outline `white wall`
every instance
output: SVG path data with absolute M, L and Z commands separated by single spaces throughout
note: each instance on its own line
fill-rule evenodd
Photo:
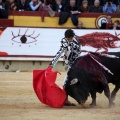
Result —
M 54 56 L 59 49 L 60 47 L 60 42 L 63 37 L 64 37 L 64 33 L 66 29 L 56 29 L 38 28 L 25 28 L 9 27 L 5 29 L 0 38 L 0 52 L 6 52 L 10 55 L 24 55 L 45 56 Z M 111 34 L 115 36 L 115 32 L 114 30 L 80 30 L 76 29 L 74 30 L 76 35 L 81 36 L 86 34 L 90 34 L 94 32 L 106 32 Z M 95 51 L 98 49 L 91 46 L 84 46 L 83 45 L 82 50 Z M 20 39 L 25 33 L 26 32 L 26 35 L 27 41 L 25 44 L 21 43 Z M 109 51 L 115 52 L 120 51 L 120 48 L 108 48 L 108 52 Z M 118 41 L 116 45 L 119 46 L 120 46 L 120 36 L 118 36 L 119 41 Z M 118 34 L 120 34 L 120 32 L 118 29 L 116 32 Z M 18 37 L 14 38 L 13 39 L 12 31 L 15 37 L 16 36 Z M 32 37 L 35 37 L 38 36 L 35 40 Z M 113 36 L 108 36 L 108 38 L 111 38 Z M 104 51 L 104 49 L 99 50 L 102 51 Z M 31 34 L 34 32 L 34 33 L 32 36 Z M 30 38 L 29 36 L 30 34 L 31 36 Z M 40 34 L 39 37 L 38 34 L 39 34 Z M 20 34 L 19 32 L 20 29 Z M 25 31 L 27 30 L 27 32 Z M 97 39 L 96 41 L 98 41 Z

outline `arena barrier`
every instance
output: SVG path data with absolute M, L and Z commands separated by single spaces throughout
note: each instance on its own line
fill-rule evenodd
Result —
M 11 26 L 18 27 L 42 27 L 49 28 L 47 27 L 58 28 L 75 28 L 77 27 L 73 25 L 71 19 L 69 18 L 66 23 L 65 23 L 61 25 L 58 24 L 59 18 L 59 13 L 56 13 L 54 17 L 50 17 L 48 13 L 46 12 L 30 11 L 10 11 L 9 14 L 8 22 L 7 20 L 2 20 L 1 18 L 0 22 L 0 26 L 5 27 L 13 27 Z M 101 24 L 102 21 L 105 21 L 106 17 L 106 16 L 110 15 L 112 18 L 113 23 L 116 20 L 120 20 L 120 14 L 112 14 L 96 13 L 81 13 L 80 12 L 78 20 L 83 22 L 83 26 L 87 28 L 93 29 L 95 28 L 99 28 Z
M 0 37 L 0 70 L 25 70 L 42 69 L 46 68 L 60 47 L 60 42 L 63 37 L 64 37 L 64 33 L 66 29 L 60 29 L 36 28 L 32 28 L 12 27 L 7 27 L 2 33 Z M 112 52 L 116 52 L 120 51 L 120 31 L 118 30 L 90 30 L 92 29 L 82 30 L 74 29 L 75 34 L 77 35 L 80 40 L 81 46 L 81 50 L 84 51 L 90 51 L 94 52 L 96 51 L 101 52 L 106 51 Z M 55 69 L 62 70 L 64 70 L 64 66 L 62 57 L 61 57 L 58 64 Z M 85 54 L 87 52 L 82 52 L 81 55 Z

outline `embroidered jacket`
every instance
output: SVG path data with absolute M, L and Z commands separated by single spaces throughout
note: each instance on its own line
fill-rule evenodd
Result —
M 61 41 L 61 46 L 59 50 L 55 56 L 50 64 L 50 66 L 54 67 L 58 61 L 64 51 L 64 58 L 65 64 L 67 64 L 71 66 L 76 59 L 77 58 L 80 56 L 81 51 L 80 44 L 76 37 L 74 37 L 72 42 L 70 42 L 65 38 L 64 37 Z

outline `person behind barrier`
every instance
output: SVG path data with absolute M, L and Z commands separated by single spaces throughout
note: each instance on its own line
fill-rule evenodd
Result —
M 82 4 L 79 8 L 79 11 L 82 12 L 89 12 L 90 10 L 90 6 L 89 8 L 88 1 L 87 0 L 83 0 Z
M 31 0 L 30 4 L 29 2 L 30 10 L 33 11 L 39 11 L 40 5 L 43 3 L 39 0 Z
M 102 10 L 102 6 L 100 6 L 100 1 L 99 0 L 95 0 L 94 3 L 94 5 L 90 7 L 90 12 L 97 13 L 102 13 L 103 11 Z
M 87 28 L 83 27 L 83 23 L 80 21 L 79 20 L 77 27 L 77 29 L 85 29 Z
M 106 17 L 106 21 L 104 20 L 105 21 L 101 21 L 101 25 L 100 29 L 107 29 L 114 24 L 112 22 L 112 17 L 110 15 Z
M 55 2 L 52 6 L 53 11 L 60 12 L 64 11 L 65 10 L 65 6 L 62 2 L 62 0 L 55 0 Z
M 17 2 L 18 10 L 21 11 L 29 11 L 30 9 L 30 5 L 29 7 L 30 0 L 18 0 Z
M 54 17 L 55 15 L 55 11 L 52 10 L 52 6 L 49 1 L 50 0 L 44 0 L 44 3 L 41 5 L 39 10 L 44 12 L 48 12 L 51 17 Z
M 119 20 L 115 20 L 112 26 L 111 26 L 107 29 L 119 30 L 120 30 L 119 23 L 120 25 L 120 21 Z
M 5 9 L 5 5 L 3 1 L 1 0 L 0 1 L 0 9 Z
M 10 11 L 16 11 L 17 9 L 17 5 L 14 0 L 7 0 L 5 4 L 5 10 Z
M 115 4 L 113 4 L 112 0 L 107 0 L 103 7 L 103 12 L 106 13 L 116 13 L 116 10 L 117 8 Z
M 117 7 L 116 13 L 120 13 L 120 0 L 117 1 L 119 1 Z
M 78 17 L 79 13 L 78 6 L 76 4 L 76 0 L 70 0 L 70 5 L 66 6 L 65 11 L 69 13 L 73 24 L 75 26 L 77 26 L 78 22 Z
M 8 11 L 5 10 L 5 5 L 3 1 L 1 0 L 0 1 L 0 18 L 4 18 L 2 19 L 8 18 Z

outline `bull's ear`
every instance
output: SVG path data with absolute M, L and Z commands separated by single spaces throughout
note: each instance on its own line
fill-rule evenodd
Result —
M 78 79 L 76 78 L 72 80 L 70 84 L 71 85 L 73 85 L 77 83 L 78 81 Z

